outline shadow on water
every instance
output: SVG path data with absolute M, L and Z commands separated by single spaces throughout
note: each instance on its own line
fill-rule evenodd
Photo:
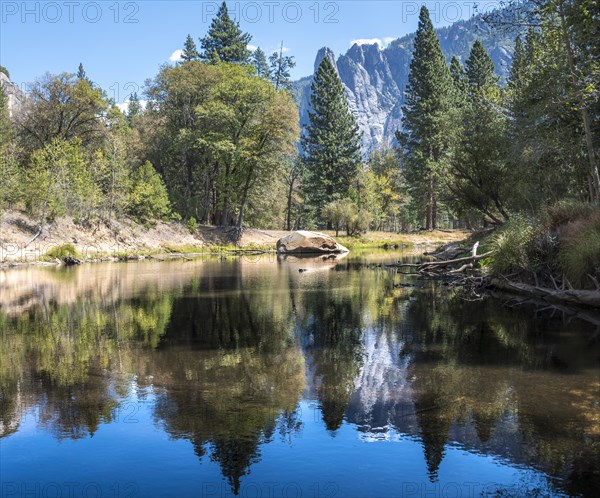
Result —
M 547 477 L 547 492 L 589 496 L 600 487 L 600 445 L 599 389 L 600 339 L 592 326 L 576 319 L 567 323 L 525 307 L 514 311 L 492 297 L 473 303 L 457 292 L 384 269 L 366 269 L 365 263 L 398 259 L 398 254 L 388 252 L 369 257 L 362 255 L 327 261 L 265 258 L 158 263 L 151 262 L 89 266 L 71 270 L 28 269 L 6 272 L 0 277 L 0 436 L 7 440 L 18 435 L 25 415 L 36 412 L 35 435 L 49 434 L 60 440 L 88 439 L 115 421 L 119 409 L 132 393 L 151 396 L 151 420 L 173 440 L 190 441 L 198 460 L 216 463 L 234 495 L 239 493 L 252 469 L 269 459 L 264 454 L 277 440 L 294 448 L 308 428 L 298 409 L 303 402 L 315 402 L 324 432 L 309 444 L 316 455 L 349 427 L 361 441 L 389 440 L 393 436 L 420 442 L 426 481 L 436 483 L 450 450 L 457 447 L 470 454 L 488 455 L 515 468 L 534 469 Z M 370 477 L 346 468 L 348 483 Z M 281 472 L 298 470 L 298 461 L 288 469 L 281 462 Z M 398 287 L 410 281 L 414 287 Z

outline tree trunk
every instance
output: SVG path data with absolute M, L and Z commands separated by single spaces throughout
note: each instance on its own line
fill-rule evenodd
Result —
M 239 236 L 241 233 L 246 204 L 247 204 L 247 197 L 250 186 L 252 179 L 254 167 L 250 167 L 249 171 L 248 171 L 244 187 L 241 204 L 240 206 L 240 210 L 236 225 Z
M 429 188 L 427 194 L 427 204 L 426 227 L 427 230 L 431 230 L 433 225 L 433 194 L 432 183 L 430 180 Z
M 286 226 L 286 230 L 290 231 L 291 229 L 291 217 L 292 201 L 293 191 L 295 180 L 296 179 L 292 179 L 290 182 L 288 191 L 287 202 Z
M 432 229 L 435 230 L 437 229 L 437 197 L 434 190 L 433 190 L 432 195 Z
M 567 57 L 574 91 L 579 95 L 581 113 L 586 140 L 586 144 L 592 184 L 590 191 L 590 197 L 592 201 L 600 202 L 600 175 L 596 160 L 589 114 L 588 107 L 584 97 L 580 92 L 578 86 L 578 78 L 574 55 L 568 31 L 564 9 L 564 0 L 559 0 L 559 12 L 561 23 L 562 32 L 566 49 Z

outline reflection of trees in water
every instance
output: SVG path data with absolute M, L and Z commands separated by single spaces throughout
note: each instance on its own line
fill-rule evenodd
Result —
M 114 299 L 86 295 L 62 305 L 46 299 L 19 316 L 0 315 L 0 437 L 16 431 L 23 409 L 37 406 L 43 425 L 58 437 L 80 437 L 94 433 L 101 422 L 111 422 L 116 405 L 128 394 L 130 374 L 135 374 L 139 387 L 150 383 L 157 388 L 155 415 L 172 437 L 191 440 L 198 456 L 216 460 L 236 493 L 241 479 L 260 458 L 260 445 L 279 435 L 288 439 L 300 429 L 296 408 L 305 385 L 305 357 L 313 395 L 319 400 L 326 429 L 336 431 L 344 420 L 385 431 L 393 425 L 399 432 L 420 435 L 431 480 L 436 478 L 448 440 L 519 463 L 537 466 L 564 480 L 564 490 L 582 494 L 600 486 L 598 472 L 600 421 L 598 414 L 598 343 L 575 322 L 569 327 L 550 319 L 531 320 L 531 310 L 517 312 L 499 307 L 497 301 L 467 302 L 446 289 L 438 290 L 426 283 L 421 290 L 395 289 L 389 272 L 340 266 L 331 272 L 308 273 L 269 271 L 235 261 L 179 277 L 173 289 L 137 286 L 135 293 Z
M 294 319 L 290 301 L 279 296 L 284 288 L 254 274 L 244 276 L 243 267 L 224 275 L 217 272 L 193 280 L 182 296 L 174 301 L 172 318 L 158 350 L 151 354 L 146 373 L 152 375 L 154 385 L 162 388 L 155 405 L 155 415 L 172 437 L 191 440 L 200 459 L 209 452 L 211 460 L 218 462 L 234 493 L 238 493 L 242 476 L 248 474 L 251 465 L 260 459 L 260 445 L 271 440 L 276 430 L 284 435 L 299 429 L 295 411 L 304 388 L 304 360 L 301 350 L 295 346 L 293 336 Z
M 36 406 L 40 423 L 59 437 L 80 437 L 94 433 L 101 422 L 110 422 L 119 399 L 127 395 L 128 387 L 126 378 L 117 375 L 111 380 L 102 370 L 131 374 L 133 360 L 140 348 L 156 345 L 168 322 L 171 309 L 170 295 L 159 297 L 151 295 L 133 302 L 113 302 L 82 300 L 62 305 L 44 300 L 40 304 L 17 316 L 0 315 L 0 390 L 3 400 L 0 421 L 3 428 L 15 427 L 26 410 Z
M 382 299 L 381 295 L 385 285 L 375 285 L 374 279 L 382 278 L 388 280 L 386 276 L 378 275 L 373 272 L 332 272 L 318 276 L 318 281 L 308 289 L 298 289 L 293 297 L 298 311 L 298 320 L 312 374 L 316 389 L 316 395 L 319 400 L 324 423 L 329 431 L 336 431 L 341 426 L 353 393 L 355 380 L 360 373 L 364 360 L 363 331 L 378 315 L 377 301 Z
M 414 379 L 412 384 L 414 403 L 428 467 L 433 478 L 442 459 L 445 445 L 449 438 L 457 439 L 462 432 L 463 444 L 501 455 L 517 462 L 540 467 L 551 475 L 564 478 L 568 491 L 581 493 L 599 486 L 600 433 L 597 414 L 598 392 L 597 368 L 598 340 L 590 344 L 585 326 L 565 327 L 558 321 L 541 318 L 531 321 L 532 310 L 517 312 L 498 306 L 497 301 L 467 302 L 459 295 L 437 292 L 431 289 L 418 295 L 406 314 L 413 338 L 408 343 L 404 353 L 414 356 L 410 369 Z M 467 437 L 469 427 L 473 427 L 476 434 Z
M 196 353 L 175 348 L 156 353 L 153 363 L 154 383 L 164 388 L 164 394 L 159 395 L 155 407 L 155 417 L 162 422 L 166 430 L 172 437 L 188 439 L 193 443 L 197 455 L 202 458 L 210 447 L 210 457 L 221 465 L 223 475 L 228 478 L 233 490 L 237 493 L 241 477 L 247 473 L 251 464 L 259 459 L 259 445 L 272 439 L 275 429 L 284 433 L 289 430 L 288 422 L 290 414 L 294 413 L 304 387 L 304 364 L 301 350 L 294 348 L 283 348 L 279 351 L 262 354 L 255 348 L 232 349 L 209 353 Z
M 251 274 L 244 281 L 236 264 L 227 264 L 226 271 L 207 271 L 192 279 L 175 294 L 155 293 L 152 288 L 119 301 L 85 299 L 64 305 L 45 302 L 16 317 L 0 316 L 3 342 L 0 356 L 3 372 L 0 393 L 13 403 L 3 404 L 0 412 L 3 436 L 15 431 L 24 406 L 18 394 L 26 392 L 27 405 L 38 408 L 40 424 L 58 437 L 81 437 L 93 434 L 101 422 L 111 422 L 120 402 L 128 393 L 128 374 L 135 374 L 140 388 L 150 381 L 158 389 L 155 416 L 172 436 L 191 440 L 199 457 L 209 449 L 211 459 L 219 462 L 234 491 L 239 489 L 240 479 L 259 457 L 259 444 L 271 439 L 276 430 L 286 437 L 300 429 L 296 410 L 304 385 L 304 361 L 301 351 L 295 347 L 292 333 L 294 322 L 289 302 L 278 297 L 281 288 Z

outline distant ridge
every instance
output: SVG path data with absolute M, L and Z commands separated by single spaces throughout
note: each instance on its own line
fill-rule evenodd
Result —
M 395 139 L 395 133 L 401 126 L 404 92 L 407 82 L 415 34 L 411 33 L 390 43 L 386 48 L 382 49 L 377 44 L 367 45 L 353 45 L 347 52 L 336 59 L 334 54 L 327 46 L 319 50 L 315 59 L 315 70 L 325 56 L 330 58 L 336 68 L 347 93 L 350 107 L 356 118 L 362 135 L 363 154 L 365 158 L 373 150 L 383 145 L 391 145 Z M 506 81 L 512 58 L 517 31 L 513 29 L 494 30 L 484 20 L 481 14 L 470 19 L 459 21 L 447 27 L 437 29 L 442 49 L 449 61 L 455 55 L 464 63 L 468 57 L 471 47 L 475 40 L 480 39 L 491 56 L 502 83 Z M 305 126 L 308 122 L 308 116 L 312 75 L 294 82 L 300 110 L 300 125 Z M 500 10 L 495 13 L 496 17 L 510 14 L 508 10 Z

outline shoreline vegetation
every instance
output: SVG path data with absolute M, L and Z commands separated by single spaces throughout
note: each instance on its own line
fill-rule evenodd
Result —
M 562 202 L 531 217 L 515 217 L 501 228 L 475 232 L 470 238 L 462 242 L 444 245 L 428 255 L 436 259 L 424 261 L 418 264 L 396 264 L 387 266 L 407 269 L 423 278 L 441 279 L 451 286 L 465 287 L 477 298 L 482 291 L 500 291 L 529 297 L 550 304 L 564 304 L 600 308 L 600 207 L 585 203 Z
M 43 236 L 28 244 L 37 229 L 35 219 L 20 211 L 7 211 L 0 218 L 0 268 L 4 269 L 31 264 L 46 265 L 64 265 L 67 257 L 83 262 L 123 261 L 146 259 L 187 259 L 200 256 L 271 253 L 275 253 L 277 240 L 291 232 L 283 230 L 266 230 L 251 228 L 244 229 L 240 238 L 230 229 L 211 226 L 197 226 L 192 230 L 185 223 L 177 221 L 160 221 L 150 225 L 141 224 L 129 219 L 113 221 L 110 228 L 106 222 L 80 225 L 69 218 L 58 218 L 47 225 Z M 324 230 L 349 249 L 369 249 L 418 248 L 424 251 L 433 249 L 441 244 L 457 242 L 468 237 L 470 232 L 460 230 L 436 231 L 423 231 L 414 233 L 370 232 L 357 237 L 341 236 L 335 237 L 335 231 Z

